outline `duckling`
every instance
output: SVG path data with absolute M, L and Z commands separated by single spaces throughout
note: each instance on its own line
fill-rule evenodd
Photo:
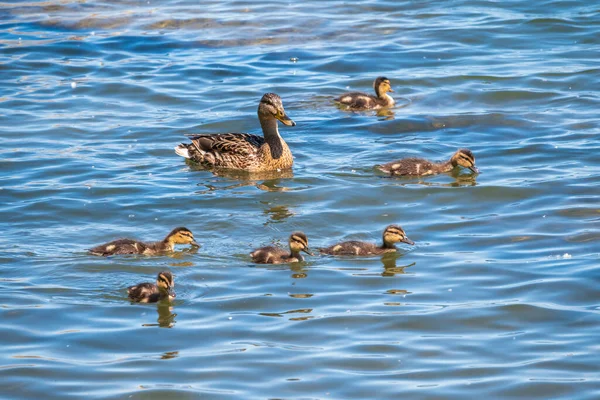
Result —
M 475 157 L 469 149 L 460 149 L 454 153 L 449 161 L 437 163 L 420 158 L 408 158 L 399 160 L 381 165 L 376 166 L 376 168 L 391 175 L 424 176 L 442 173 L 446 173 L 451 171 L 457 166 L 461 166 L 469 169 L 475 173 L 479 173 L 478 169 L 475 165 Z
M 118 239 L 102 245 L 100 245 L 88 250 L 89 254 L 103 256 L 109 256 L 117 254 L 134 254 L 155 255 L 173 251 L 175 244 L 190 244 L 195 247 L 201 247 L 194 239 L 192 232 L 188 229 L 184 227 L 178 227 L 173 230 L 161 241 L 150 243 L 146 243 L 131 239 Z
M 276 264 L 285 263 L 302 262 L 304 259 L 300 252 L 300 250 L 310 255 L 314 255 L 309 251 L 308 244 L 308 239 L 304 233 L 299 231 L 292 233 L 289 239 L 289 243 L 290 253 L 283 249 L 278 247 L 272 246 L 263 247 L 256 250 L 251 253 L 250 254 L 254 263 L 265 264 Z
M 375 96 L 360 92 L 351 92 L 343 94 L 334 100 L 339 103 L 345 106 L 350 110 L 354 110 L 377 109 L 393 107 L 395 103 L 394 99 L 386 93 L 393 92 L 389 79 L 385 77 L 378 77 L 374 82 L 373 86 L 376 96 Z
M 151 303 L 166 299 L 170 300 L 174 299 L 176 295 L 173 289 L 174 285 L 173 275 L 168 271 L 163 271 L 157 274 L 156 284 L 148 282 L 141 283 L 127 288 L 128 296 L 132 301 L 143 303 Z
M 192 143 L 183 143 L 174 148 L 177 154 L 200 164 L 208 168 L 218 168 L 242 170 L 250 172 L 258 172 L 288 169 L 292 167 L 293 159 L 290 149 L 279 133 L 277 120 L 288 126 L 296 126 L 295 122 L 286 115 L 281 99 L 276 93 L 266 93 L 262 98 L 258 107 L 258 116 L 262 129 L 264 137 L 246 133 L 203 134 L 191 136 Z
M 380 247 L 377 244 L 360 241 L 347 241 L 336 244 L 326 248 L 319 249 L 321 253 L 332 255 L 377 255 L 389 252 L 393 252 L 397 251 L 394 243 L 402 242 L 410 245 L 414 245 L 413 241 L 408 239 L 403 229 L 398 225 L 388 225 L 383 232 L 383 243 Z

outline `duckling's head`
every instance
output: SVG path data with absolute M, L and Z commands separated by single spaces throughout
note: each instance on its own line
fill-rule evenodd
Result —
M 374 82 L 373 86 L 376 93 L 378 97 L 382 96 L 388 92 L 394 92 L 392 88 L 391 89 L 391 84 L 389 79 L 385 77 L 378 77 Z
M 475 157 L 469 149 L 460 149 L 452 156 L 451 161 L 452 165 L 455 167 L 458 165 L 469 169 L 475 173 L 479 173 L 478 169 L 475 165 Z
M 190 244 L 196 247 L 201 247 L 195 240 L 191 231 L 184 227 L 178 227 L 173 230 L 169 234 L 166 239 L 169 243 L 173 244 Z
M 174 284 L 173 275 L 168 271 L 160 271 L 157 276 L 157 280 L 156 284 L 159 290 L 160 291 L 167 294 L 169 299 L 170 300 L 176 297 L 174 290 Z
M 294 126 L 297 124 L 286 115 L 281 99 L 278 94 L 272 93 L 267 93 L 263 95 L 259 104 L 258 111 L 259 117 L 268 118 L 274 118 L 280 121 L 284 124 L 288 126 Z
M 414 242 L 407 237 L 403 229 L 398 225 L 389 225 L 384 231 L 383 235 L 383 239 L 384 243 L 392 244 L 400 242 L 406 243 L 414 246 Z
M 308 245 L 308 241 L 307 236 L 302 232 L 298 231 L 292 233 L 289 239 L 290 250 L 295 253 L 302 251 L 310 255 L 311 255 Z

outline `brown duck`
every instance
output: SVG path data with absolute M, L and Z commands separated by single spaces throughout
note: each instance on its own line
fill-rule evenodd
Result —
M 370 109 L 377 110 L 377 109 L 393 107 L 395 103 L 394 99 L 386 93 L 393 92 L 390 81 L 385 77 L 378 77 L 374 82 L 373 86 L 376 96 L 360 92 L 351 92 L 343 94 L 334 100 L 343 105 L 349 110 L 365 110 Z
M 473 173 L 479 173 L 478 169 L 475 165 L 475 157 L 469 149 L 459 149 L 448 161 L 436 163 L 420 158 L 407 158 L 376 166 L 381 171 L 394 176 L 424 176 L 450 172 L 458 166 L 470 169 Z
M 151 303 L 166 299 L 171 300 L 175 298 L 173 275 L 168 271 L 162 271 L 157 276 L 156 284 L 146 282 L 128 287 L 128 297 L 133 301 L 143 303 Z
M 370 255 L 375 255 L 397 251 L 395 243 L 401 242 L 414 245 L 413 241 L 408 239 L 403 229 L 398 225 L 390 225 L 383 231 L 383 244 L 380 246 L 374 243 L 359 241 L 347 241 L 338 243 L 328 247 L 319 249 L 321 253 L 332 255 L 357 255 L 361 256 Z
M 132 254 L 155 255 L 174 251 L 175 244 L 190 244 L 195 247 L 199 247 L 199 245 L 194 239 L 192 232 L 188 229 L 184 227 L 178 227 L 172 231 L 161 241 L 151 243 L 147 243 L 132 239 L 118 239 L 102 245 L 100 245 L 88 250 L 90 254 L 101 256 L 109 256 L 117 254 Z
M 267 93 L 261 99 L 258 109 L 258 116 L 262 129 L 264 137 L 246 133 L 203 134 L 191 136 L 192 142 L 187 144 L 183 143 L 174 148 L 177 154 L 200 164 L 207 168 L 218 168 L 242 170 L 250 172 L 256 172 L 288 169 L 292 167 L 293 159 L 290 149 L 279 133 L 277 120 L 288 126 L 296 126 L 295 122 L 286 115 L 281 99 L 277 94 Z
M 290 252 L 288 252 L 284 249 L 273 246 L 264 247 L 257 249 L 250 254 L 254 263 L 265 264 L 278 264 L 285 263 L 302 262 L 304 259 L 300 253 L 302 251 L 310 255 L 312 255 L 309 250 L 308 245 L 308 240 L 305 234 L 301 232 L 293 232 L 289 239 L 289 244 Z

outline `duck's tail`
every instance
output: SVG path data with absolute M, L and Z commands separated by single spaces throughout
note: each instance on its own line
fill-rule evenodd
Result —
M 182 143 L 174 148 L 175 152 L 180 156 L 185 157 L 183 158 L 189 159 L 191 158 L 187 145 Z

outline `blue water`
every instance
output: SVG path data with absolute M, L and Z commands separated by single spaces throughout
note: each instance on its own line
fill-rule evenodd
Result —
M 0 285 L 3 295 L 0 304 L 0 398 L 208 398 L 212 399 L 521 398 L 600 399 L 599 351 L 600 163 L 599 85 L 600 8 L 592 2 L 562 1 L 307 1 L 294 3 L 235 1 L 65 1 L 0 2 Z M 233 132 L 261 133 L 255 110 L 264 92 L 278 93 L 296 126 L 279 128 L 295 157 L 294 171 L 254 179 L 202 170 L 185 163 L 172 149 L 192 133 Z M 307 257 L 306 263 L 274 266 L 253 265 L 247 253 L 258 246 L 285 242 L 292 231 L 303 230 L 314 248 L 349 239 L 379 241 L 385 225 L 400 224 L 416 245 L 382 257 L 353 258 Z M 87 255 L 86 248 L 123 236 L 157 241 L 177 225 L 189 227 L 203 247 L 196 253 L 179 249 L 170 256 L 101 258 Z M 463 146 L 473 150 L 481 175 L 464 171 L 424 178 L 386 178 L 372 166 L 412 155 L 442 161 Z M 346 90 L 370 92 L 374 78 L 383 75 L 391 80 L 398 106 L 388 112 L 343 112 L 331 100 Z M 172 304 L 130 304 L 125 287 L 143 281 L 151 281 L 162 268 L 174 272 L 177 298 Z

